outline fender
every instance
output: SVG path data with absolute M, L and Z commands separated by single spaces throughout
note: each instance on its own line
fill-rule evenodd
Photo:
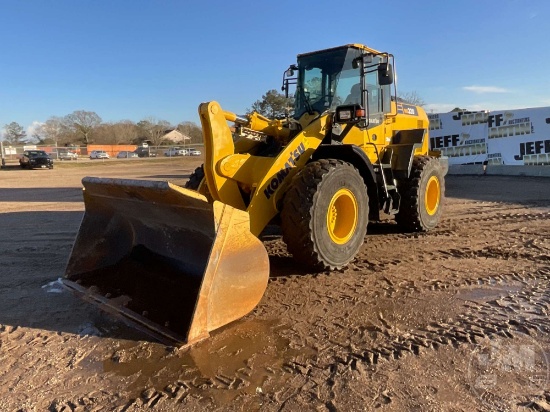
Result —
M 349 163 L 356 167 L 363 178 L 366 186 L 369 199 L 369 219 L 374 220 L 379 220 L 379 212 L 380 208 L 379 199 L 377 179 L 374 167 L 364 151 L 359 147 L 355 145 L 349 144 L 338 145 L 322 144 L 317 149 L 310 159 L 313 161 L 321 159 L 338 159 Z

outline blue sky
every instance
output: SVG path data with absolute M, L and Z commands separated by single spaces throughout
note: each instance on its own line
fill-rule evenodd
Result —
M 148 117 L 166 120 L 174 124 L 184 121 L 199 123 L 197 108 L 201 101 L 218 100 L 225 110 L 243 113 L 268 90 L 280 88 L 283 71 L 296 60 L 296 54 L 350 43 L 360 43 L 395 54 L 399 92 L 417 92 L 426 102 L 426 111 L 449 111 L 455 107 L 492 110 L 550 106 L 550 19 L 550 0 L 540 0 L 382 1 L 337 2 L 320 0 L 313 2 L 287 1 L 256 1 L 96 0 L 0 0 L 0 128 L 14 120 L 26 128 L 54 116 L 64 116 L 76 110 L 94 111 L 105 121 L 138 120 Z

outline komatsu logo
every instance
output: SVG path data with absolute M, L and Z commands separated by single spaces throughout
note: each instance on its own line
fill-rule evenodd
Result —
M 296 166 L 296 162 L 299 158 L 305 151 L 305 146 L 303 142 L 297 147 L 297 149 L 291 152 L 284 166 L 271 180 L 264 191 L 264 194 L 268 200 L 273 195 L 289 173 L 292 168 Z

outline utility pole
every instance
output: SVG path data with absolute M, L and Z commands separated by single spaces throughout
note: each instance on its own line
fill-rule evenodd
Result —
M 1 168 L 5 168 L 5 157 L 3 144 L 3 140 L 0 140 L 0 148 L 1 164 Z

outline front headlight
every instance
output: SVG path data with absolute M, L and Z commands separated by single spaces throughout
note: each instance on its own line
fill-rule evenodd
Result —
M 335 118 L 335 123 L 354 124 L 366 119 L 366 110 L 359 105 L 355 104 L 353 105 L 338 106 L 336 109 Z

